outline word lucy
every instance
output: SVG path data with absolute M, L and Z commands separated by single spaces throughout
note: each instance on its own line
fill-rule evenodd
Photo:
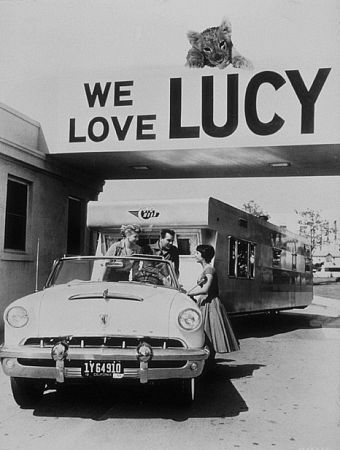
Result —
M 182 94 L 182 78 L 170 78 L 169 101 L 169 139 L 198 139 L 202 131 L 207 135 L 213 138 L 226 138 L 231 135 L 237 130 L 239 118 L 239 74 L 227 74 L 226 110 L 227 120 L 222 126 L 216 126 L 214 119 L 214 76 L 202 76 L 201 85 L 201 123 L 196 125 L 187 125 L 182 122 L 182 112 L 183 98 L 190 103 L 190 99 Z M 89 121 L 86 132 L 79 135 L 75 118 L 70 118 L 69 127 L 69 143 L 79 143 L 88 141 L 101 142 L 106 140 L 113 132 L 117 140 L 124 141 L 127 135 L 132 133 L 131 127 L 134 122 L 135 140 L 155 140 L 154 123 L 157 119 L 157 114 L 142 115 L 110 116 L 111 117 L 96 116 Z M 258 73 L 251 78 L 246 88 L 244 100 L 244 113 L 246 124 L 252 133 L 263 136 L 276 134 L 283 126 L 286 120 L 274 112 L 270 121 L 264 122 L 260 120 L 258 112 L 257 98 L 260 87 L 264 84 L 269 84 L 277 91 L 286 83 L 286 79 L 281 75 L 272 71 L 264 71 Z M 296 96 L 301 109 L 300 130 L 301 134 L 314 134 L 315 118 L 315 105 L 331 69 L 327 68 L 320 68 L 308 89 L 299 71 L 288 69 L 285 73 Z M 133 106 L 129 87 L 133 85 L 133 81 L 118 81 L 113 84 L 108 81 L 103 88 L 100 83 L 95 83 L 93 89 L 86 82 L 84 85 L 87 102 L 90 108 L 94 107 L 97 101 L 100 107 L 105 107 L 109 99 L 110 90 L 114 107 L 127 106 Z

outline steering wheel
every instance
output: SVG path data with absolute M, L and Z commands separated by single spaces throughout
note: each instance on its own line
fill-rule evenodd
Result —
M 149 267 L 140 270 L 134 275 L 133 280 L 139 282 L 144 282 L 153 284 L 158 285 L 163 285 L 163 278 L 164 278 L 160 272 L 155 268 Z

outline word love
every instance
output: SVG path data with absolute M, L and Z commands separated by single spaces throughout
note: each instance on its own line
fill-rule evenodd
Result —
M 131 124 L 135 123 L 135 136 L 136 140 L 153 140 L 157 138 L 153 131 L 153 123 L 156 119 L 156 114 L 147 114 L 145 115 L 128 115 L 122 119 L 117 116 L 110 116 L 109 118 L 101 116 L 96 116 L 89 121 L 87 128 L 87 135 L 83 134 L 76 134 L 76 118 L 70 118 L 69 137 L 69 142 L 86 142 L 88 137 L 89 141 L 100 142 L 106 140 L 109 136 L 112 130 L 119 141 L 124 141 L 131 128 Z M 106 83 L 104 89 L 100 83 L 95 83 L 92 90 L 87 82 L 84 86 L 88 107 L 93 108 L 98 100 L 99 107 L 105 107 L 108 102 L 110 92 L 113 90 L 113 106 L 117 107 L 126 106 L 133 106 L 133 100 L 130 98 L 131 94 L 130 87 L 134 84 L 132 80 L 127 81 L 116 81 L 113 86 L 111 82 Z

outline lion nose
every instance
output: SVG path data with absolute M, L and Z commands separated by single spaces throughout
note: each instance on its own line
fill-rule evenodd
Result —
M 214 57 L 215 62 L 221 62 L 223 59 L 223 55 L 221 54 L 216 54 Z

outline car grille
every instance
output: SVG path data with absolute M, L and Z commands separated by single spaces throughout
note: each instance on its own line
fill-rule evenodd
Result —
M 168 349 L 177 348 L 185 348 L 185 344 L 180 340 L 174 339 L 147 337 L 125 337 L 105 336 L 83 337 L 73 336 L 63 337 L 60 336 L 56 337 L 32 337 L 27 339 L 23 344 L 42 348 L 55 346 L 54 345 L 62 340 L 66 340 L 70 348 L 74 347 L 77 348 L 115 348 L 119 349 L 126 348 L 135 348 L 142 342 L 146 342 L 154 348 Z

